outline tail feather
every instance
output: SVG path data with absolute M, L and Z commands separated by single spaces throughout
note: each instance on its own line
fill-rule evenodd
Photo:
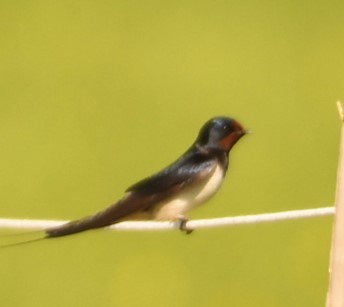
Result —
M 86 230 L 98 228 L 106 226 L 99 223 L 98 222 L 95 218 L 97 216 L 90 216 L 92 217 L 87 217 L 83 219 L 78 220 L 69 222 L 60 226 L 48 229 L 46 229 L 46 237 L 48 238 L 59 237 L 73 234 L 81 232 Z
M 0 249 L 14 246 L 26 244 L 38 241 L 44 240 L 46 237 L 45 233 L 41 230 L 36 230 L 34 231 L 24 232 L 1 235 L 1 238 Z
M 12 247 L 20 245 L 22 245 L 35 242 L 40 241 L 46 239 L 45 235 L 44 237 L 37 238 L 23 241 L 16 242 L 2 245 L 0 245 L 0 249 L 5 248 Z
M 132 193 L 126 196 L 116 203 L 94 215 L 78 220 L 69 222 L 61 226 L 56 227 L 52 228 L 46 230 L 46 237 L 48 238 L 59 237 L 78 233 L 83 231 L 105 227 L 120 221 L 125 218 L 138 211 L 145 210 L 152 200 L 152 196 L 140 196 L 136 194 Z
M 144 218 L 149 218 L 150 206 L 158 202 L 160 198 L 155 195 L 140 195 L 137 193 L 131 193 L 116 203 L 92 216 L 86 217 L 85 218 L 69 222 L 62 225 L 44 230 L 43 235 L 42 235 L 42 231 L 35 231 L 23 234 L 41 234 L 38 238 L 35 238 L 7 244 L 0 245 L 0 248 L 26 244 L 46 239 L 60 237 L 74 234 L 88 230 L 100 228 L 125 220 L 131 220 L 136 213 L 144 213 L 149 215 Z

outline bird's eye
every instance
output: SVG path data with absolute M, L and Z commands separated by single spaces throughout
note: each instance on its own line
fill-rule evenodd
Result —
M 223 126 L 223 130 L 226 130 L 227 128 L 227 126 Z

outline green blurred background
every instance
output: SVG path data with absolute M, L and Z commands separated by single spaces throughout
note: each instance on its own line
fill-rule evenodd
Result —
M 333 205 L 340 127 L 335 101 L 344 97 L 344 52 L 343 1 L 93 1 L 5 1 L 0 2 L 0 165 L 0 217 L 19 218 L 74 219 L 96 212 L 120 198 L 129 185 L 169 164 L 188 147 L 205 121 L 216 115 L 231 115 L 255 132 L 241 140 L 232 152 L 230 169 L 226 182 L 218 195 L 202 208 L 191 214 L 191 218 L 205 218 L 319 207 Z M 177 232 L 112 232 L 100 230 L 60 239 L 0 250 L 0 306 L 193 306 L 324 306 L 328 282 L 328 270 L 332 217 L 315 219 L 196 231 L 190 237 Z

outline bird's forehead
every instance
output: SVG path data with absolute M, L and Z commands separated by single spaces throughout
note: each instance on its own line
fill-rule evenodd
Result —
M 237 130 L 244 130 L 244 128 L 238 121 L 234 120 L 233 119 L 232 124 L 236 131 Z
M 219 118 L 215 118 L 213 122 L 216 126 L 221 127 L 230 127 L 234 130 L 244 130 L 243 126 L 236 120 L 231 118 L 223 117 Z

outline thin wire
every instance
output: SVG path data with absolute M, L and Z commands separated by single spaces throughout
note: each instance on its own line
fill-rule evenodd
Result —
M 277 222 L 287 220 L 294 220 L 335 215 L 335 207 L 323 207 L 325 208 L 320 208 L 288 211 L 262 214 L 228 217 L 207 219 L 193 220 L 188 221 L 185 226 L 188 229 L 193 229 L 210 228 L 241 225 Z M 137 231 L 149 231 L 168 230 L 179 229 L 180 225 L 180 222 L 151 221 L 129 221 L 127 222 L 122 222 L 106 227 L 112 230 Z M 69 221 L 47 220 L 13 219 L 4 219 L 0 219 L 0 229 L 32 229 L 43 230 L 50 227 L 56 227 L 68 222 Z

